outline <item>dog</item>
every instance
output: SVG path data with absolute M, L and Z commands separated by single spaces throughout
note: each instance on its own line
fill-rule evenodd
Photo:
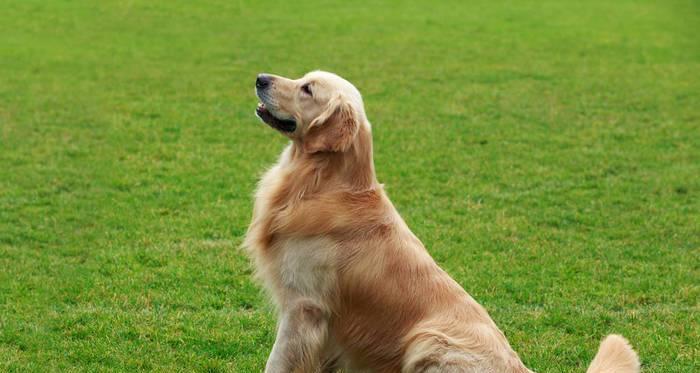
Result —
M 392 204 L 375 174 L 371 129 L 360 92 L 348 81 L 332 73 L 315 71 L 295 80 L 268 74 L 259 74 L 254 85 L 259 102 L 255 113 L 262 121 L 291 140 L 275 165 L 264 174 L 257 189 L 252 219 L 243 244 L 253 261 L 257 276 L 269 292 L 278 312 L 277 335 L 264 372 L 347 372 L 529 372 L 487 312 L 433 260 L 421 242 L 411 231 Z M 611 335 L 604 339 L 588 373 L 639 373 L 640 365 L 637 356 L 623 336 Z

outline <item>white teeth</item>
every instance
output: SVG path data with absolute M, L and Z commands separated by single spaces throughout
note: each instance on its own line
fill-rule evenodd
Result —
M 265 105 L 261 102 L 259 102 L 257 106 L 260 108 L 265 108 Z

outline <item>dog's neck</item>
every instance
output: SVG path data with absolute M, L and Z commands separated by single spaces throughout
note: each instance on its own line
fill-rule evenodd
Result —
M 335 188 L 339 186 L 350 191 L 365 191 L 376 188 L 378 184 L 375 173 L 373 160 L 372 137 L 369 124 L 361 125 L 351 147 L 343 152 L 332 152 L 304 153 L 301 143 L 293 142 L 290 157 L 290 166 L 301 170 L 304 166 L 313 165 L 311 172 L 316 173 L 315 177 L 307 179 L 316 181 L 316 185 L 306 190 L 319 192 L 330 186 Z

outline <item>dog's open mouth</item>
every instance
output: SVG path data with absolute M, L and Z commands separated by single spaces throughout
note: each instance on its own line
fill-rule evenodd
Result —
M 263 103 L 258 103 L 256 110 L 256 115 L 264 122 L 274 128 L 284 132 L 290 133 L 295 131 L 296 127 L 296 122 L 293 120 L 283 120 L 276 117 L 269 111 L 267 109 Z

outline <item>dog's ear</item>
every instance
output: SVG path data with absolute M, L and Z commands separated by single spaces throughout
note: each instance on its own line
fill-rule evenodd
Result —
M 349 148 L 357 133 L 359 128 L 359 122 L 357 114 L 354 108 L 342 97 L 338 96 L 330 101 L 326 110 L 310 123 L 303 141 L 303 150 L 308 153 L 325 152 L 344 152 Z

